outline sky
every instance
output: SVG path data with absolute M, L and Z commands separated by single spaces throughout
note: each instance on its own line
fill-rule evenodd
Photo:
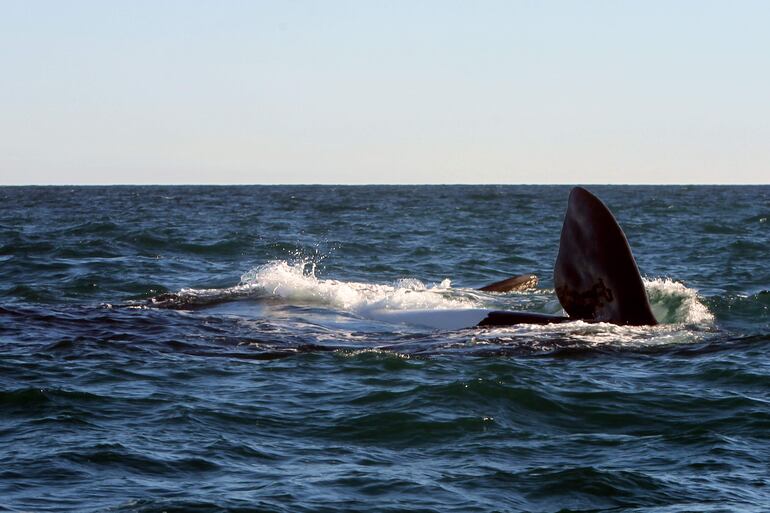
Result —
M 172 1 L 0 0 L 0 184 L 241 183 L 770 183 L 770 1 L 528 1 L 376 0 Z

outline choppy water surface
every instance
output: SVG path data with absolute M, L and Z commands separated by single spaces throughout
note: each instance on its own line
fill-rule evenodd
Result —
M 399 315 L 417 310 L 510 309 L 560 313 L 551 278 L 569 186 L 281 187 L 100 187 L 0 188 L 0 511 L 147 512 L 218 511 L 766 511 L 770 506 L 770 270 L 770 187 L 591 187 L 615 212 L 637 257 L 659 326 L 636 328 L 581 323 L 443 331 L 397 322 Z M 502 294 L 477 292 L 476 286 L 528 271 L 541 277 L 538 291 Z

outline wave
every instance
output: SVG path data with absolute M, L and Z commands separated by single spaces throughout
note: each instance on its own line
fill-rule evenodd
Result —
M 669 278 L 659 278 L 649 279 L 645 278 L 643 281 L 656 319 L 662 324 L 696 324 L 701 325 L 714 323 L 714 316 L 700 300 L 697 290 L 687 287 L 682 283 Z

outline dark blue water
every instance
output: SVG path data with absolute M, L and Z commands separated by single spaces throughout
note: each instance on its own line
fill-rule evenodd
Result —
M 0 511 L 134 512 L 361 511 L 471 512 L 476 511 L 770 511 L 770 222 L 770 187 L 591 187 L 615 213 L 635 253 L 659 326 L 637 328 L 585 323 L 442 331 L 402 322 L 401 315 L 485 308 L 560 313 L 551 278 L 569 187 L 565 186 L 277 187 L 78 187 L 0 188 Z M 511 275 L 531 272 L 540 276 L 540 289 L 522 293 L 481 293 L 474 288 Z

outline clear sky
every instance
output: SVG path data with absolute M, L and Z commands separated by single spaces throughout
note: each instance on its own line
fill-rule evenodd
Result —
M 426 1 L 334 0 L 212 1 L 1 0 L 0 5 L 0 184 L 177 183 L 770 183 L 770 1 Z

